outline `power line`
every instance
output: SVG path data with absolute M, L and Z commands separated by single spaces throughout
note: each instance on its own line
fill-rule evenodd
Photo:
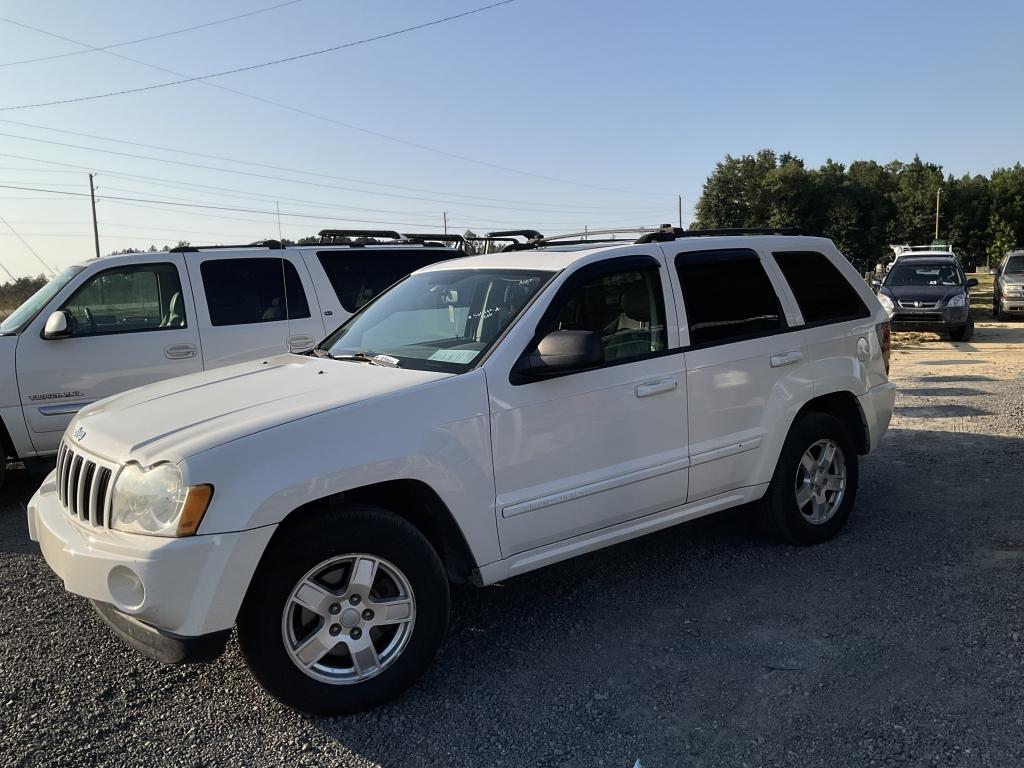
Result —
M 240 73 L 305 59 L 374 42 L 430 27 L 483 12 L 515 2 L 517 0 L 500 0 L 491 4 L 419 24 L 410 26 L 343 44 L 269 61 L 228 70 L 130 89 L 39 103 L 0 107 L 0 111 L 8 111 L 81 102 L 148 91 L 227 75 Z M 19 23 L 20 26 L 29 27 Z
M 104 46 L 91 47 L 87 50 L 75 51 L 16 61 L 0 63 L 0 68 L 64 58 L 99 51 L 108 51 L 112 49 L 164 38 L 222 24 L 265 13 L 302 2 L 302 0 L 289 0 L 282 3 L 229 17 L 167 32 Z M 28 25 L 6 18 L 0 18 L 0 20 L 14 25 L 38 31 Z
M 659 197 L 664 197 L 666 193 L 626 190 L 583 183 L 523 170 L 463 155 L 422 144 L 342 121 L 334 118 L 243 91 L 221 84 L 199 79 L 200 84 L 224 91 L 371 136 L 454 159 L 519 175 L 577 187 L 624 194 Z M 152 69 L 170 74 L 180 78 L 193 79 L 187 74 L 111 51 L 104 50 L 106 54 Z M 65 36 L 25 24 L 18 23 L 22 26 L 38 33 L 78 45 L 88 50 L 99 50 L 88 44 Z M 75 133 L 42 126 L 30 126 L 46 130 Z M 158 148 L 151 145 L 137 144 L 149 148 Z M 85 136 L 89 134 L 74 134 Z
M 213 171 L 263 179 L 356 193 L 433 203 L 441 205 L 456 205 L 505 210 L 518 210 L 524 212 L 535 212 L 543 209 L 515 208 L 505 205 L 446 200 L 419 196 L 369 190 L 290 178 L 235 169 L 218 167 L 109 149 L 81 145 L 0 132 L 0 136 L 21 140 L 112 155 L 199 169 L 205 171 Z M 0 156 L 26 158 L 0 152 Z M 554 213 L 572 213 L 566 210 L 547 211 Z
M 52 275 L 56 275 L 55 270 L 46 263 L 31 246 L 13 227 L 9 222 L 0 215 L 0 220 L 10 231 L 35 257 Z M 65 193 L 68 194 L 75 194 L 73 193 Z
M 122 139 L 118 139 L 64 129 L 0 118 L 0 123 L 4 123 L 96 140 L 191 156 L 211 160 L 215 160 L 264 169 L 294 173 L 333 180 L 414 192 L 516 205 L 536 205 L 538 210 L 542 210 L 542 206 L 571 211 L 650 211 L 652 207 L 586 206 L 567 206 L 556 203 L 537 203 L 529 201 L 470 195 L 460 193 L 397 185 L 286 167 L 217 155 L 173 148 Z M 69 147 L 103 152 L 107 150 L 68 144 Z M 169 162 L 159 158 L 151 158 L 144 156 L 128 155 L 137 159 L 153 159 L 159 162 Z M 42 162 L 53 162 L 32 158 L 20 158 Z M 247 95 L 232 89 L 224 89 L 243 95 Z M 27 140 L 38 141 L 44 140 L 19 137 Z M 459 202 L 460 206 L 473 204 Z M 446 205 L 450 201 L 439 201 Z M 188 167 L 209 167 L 191 165 Z M 84 165 L 74 167 L 84 169 Z M 0 155 L 10 157 L 18 156 Z

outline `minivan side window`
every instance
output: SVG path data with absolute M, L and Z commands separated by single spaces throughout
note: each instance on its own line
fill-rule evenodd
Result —
M 111 268 L 96 274 L 75 291 L 62 307 L 69 317 L 69 327 L 72 336 L 88 336 L 182 328 L 187 326 L 181 285 L 177 267 L 170 263 L 155 263 Z
M 450 249 L 400 250 L 391 251 L 379 248 L 361 249 L 352 249 L 318 252 L 318 258 L 343 308 L 352 314 L 400 279 L 427 265 L 465 255 L 461 252 Z
M 212 326 L 223 326 L 280 321 L 310 317 L 309 305 L 295 266 L 287 259 L 274 258 L 209 259 L 202 263 L 200 268 Z M 287 294 L 284 288 L 287 283 Z
M 870 312 L 853 287 L 826 256 L 821 252 L 774 252 L 773 256 L 793 293 L 806 324 L 837 322 L 870 317 Z
M 691 346 L 721 344 L 772 334 L 786 328 L 781 305 L 772 284 L 756 252 L 746 249 L 723 249 L 721 250 L 685 252 L 676 255 L 675 264 L 684 300 Z
M 582 330 L 591 331 L 599 335 L 603 343 L 606 362 L 621 362 L 644 357 L 667 348 L 664 301 L 658 267 L 652 266 L 618 271 L 594 277 L 575 290 L 559 309 L 549 330 Z

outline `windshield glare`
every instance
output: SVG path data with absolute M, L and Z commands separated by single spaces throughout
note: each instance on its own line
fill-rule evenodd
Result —
M 897 263 L 893 268 L 885 281 L 886 286 L 939 286 L 950 287 L 962 285 L 961 278 L 958 269 L 952 264 L 903 264 Z
M 461 373 L 473 366 L 494 343 L 554 273 L 518 270 L 456 270 L 452 269 L 412 275 L 393 287 L 336 331 L 322 346 L 333 356 L 356 355 L 384 355 L 398 359 L 400 367 Z
M 16 334 L 21 332 L 59 291 L 63 289 L 84 267 L 74 266 L 66 269 L 51 280 L 24 302 L 0 324 L 0 334 Z
M 1004 272 L 1006 274 L 1019 274 L 1024 273 L 1024 255 L 1020 256 L 1015 256 L 1008 259 Z

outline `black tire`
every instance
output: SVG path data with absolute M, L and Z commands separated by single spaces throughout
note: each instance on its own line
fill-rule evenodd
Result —
M 792 426 L 786 439 L 772 480 L 765 497 L 767 522 L 772 532 L 783 540 L 796 545 L 806 546 L 821 543 L 835 536 L 845 524 L 855 501 L 859 474 L 857 451 L 843 423 L 832 415 L 810 412 L 799 416 Z M 816 523 L 809 521 L 801 511 L 796 495 L 796 485 L 800 463 L 807 451 L 820 440 L 829 440 L 837 447 L 845 464 L 846 483 L 839 505 L 827 521 Z
M 975 327 L 973 316 L 962 326 L 950 331 L 950 337 L 952 341 L 959 342 L 965 342 L 969 341 L 973 338 Z
M 410 687 L 431 663 L 445 635 L 449 616 L 449 589 L 445 570 L 435 550 L 417 528 L 388 510 L 366 505 L 352 505 L 341 511 L 318 514 L 287 530 L 271 544 L 253 579 L 237 621 L 239 642 L 244 656 L 255 677 L 268 692 L 289 707 L 312 716 L 346 715 L 370 709 L 393 699 Z M 368 679 L 344 684 L 324 682 L 299 669 L 285 645 L 283 615 L 293 589 L 319 564 L 350 553 L 372 555 L 396 567 L 411 587 L 415 609 L 411 632 L 404 646 L 384 668 Z
M 6 465 L 8 460 L 5 454 L 5 449 L 0 441 L 0 490 L 2 490 L 6 475 Z

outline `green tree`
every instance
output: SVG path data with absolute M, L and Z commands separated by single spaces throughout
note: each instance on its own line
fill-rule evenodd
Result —
M 1010 224 L 997 215 L 993 215 L 990 225 L 990 233 L 991 241 L 988 249 L 989 265 L 995 265 L 1010 250 L 1014 249 L 1018 241 Z

